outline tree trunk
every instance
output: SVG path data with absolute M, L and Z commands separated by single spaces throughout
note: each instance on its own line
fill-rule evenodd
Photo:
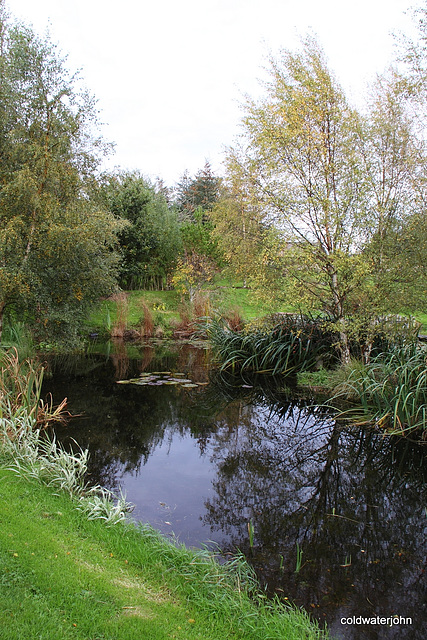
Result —
M 340 297 L 338 278 L 333 265 L 330 265 L 328 269 L 331 278 L 330 285 L 333 297 L 333 313 L 335 320 L 339 327 L 339 347 L 341 355 L 341 361 L 344 365 L 350 363 L 350 352 L 349 339 L 345 324 L 344 309 L 341 296 Z
M 342 328 L 339 333 L 340 339 L 340 344 L 339 346 L 341 354 L 341 361 L 344 365 L 349 363 L 351 358 L 350 351 L 348 336 L 347 332 Z M 342 324 L 344 321 L 344 319 L 341 319 Z
M 0 342 L 1 344 L 3 328 L 4 313 L 6 305 L 5 301 L 1 301 L 3 302 L 0 302 Z

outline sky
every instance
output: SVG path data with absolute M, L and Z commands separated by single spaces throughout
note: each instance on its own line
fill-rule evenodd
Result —
M 73 71 L 79 69 L 87 87 L 97 99 L 104 138 L 115 143 L 115 154 L 107 160 L 106 167 L 110 169 L 137 170 L 150 179 L 162 178 L 170 187 L 187 171 L 193 176 L 209 160 L 215 173 L 221 174 L 225 147 L 231 145 L 238 135 L 245 93 L 254 98 L 263 95 L 261 80 L 267 77 L 268 55 L 278 56 L 280 49 L 297 49 L 306 33 L 315 34 L 328 59 L 330 69 L 334 72 L 352 102 L 361 104 L 368 83 L 391 62 L 395 54 L 393 32 L 413 33 L 413 23 L 409 10 L 423 0 L 169 0 L 5 0 L 12 16 L 32 25 L 37 33 L 44 34 L 48 30 L 52 39 L 68 57 L 68 66 Z

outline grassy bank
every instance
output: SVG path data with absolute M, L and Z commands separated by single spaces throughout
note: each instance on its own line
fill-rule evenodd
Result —
M 253 580 L 239 560 L 232 568 L 222 567 L 206 555 L 174 546 L 152 530 L 121 523 L 108 527 L 100 520 L 90 521 L 78 510 L 70 497 L 62 493 L 54 493 L 48 487 L 19 478 L 3 467 L 0 471 L 0 623 L 4 640 L 45 639 L 117 640 L 166 639 L 173 638 L 185 640 L 230 638 L 291 640 L 320 638 L 321 634 L 309 622 L 306 615 L 250 596 Z
M 220 280 L 200 292 L 197 300 L 192 304 L 182 299 L 176 291 L 154 291 L 142 290 L 126 292 L 126 304 L 124 306 L 116 296 L 101 302 L 87 320 L 87 331 L 105 332 L 110 333 L 113 328 L 124 323 L 126 329 L 133 329 L 140 330 L 143 325 L 148 310 L 154 330 L 159 327 L 165 332 L 172 332 L 174 328 L 184 325 L 189 321 L 207 313 L 236 314 L 246 321 L 269 313 L 271 309 L 255 300 L 250 291 L 236 283 L 232 283 L 225 280 Z
M 134 329 L 144 334 L 144 319 L 149 315 L 148 325 L 152 324 L 151 328 L 154 333 L 156 328 L 160 328 L 165 335 L 172 335 L 174 329 L 187 323 L 208 311 L 211 314 L 218 314 L 228 317 L 239 317 L 246 322 L 269 314 L 273 312 L 283 312 L 296 311 L 292 306 L 280 305 L 274 308 L 255 299 L 251 291 L 243 287 L 241 283 L 222 279 L 218 279 L 201 290 L 198 302 L 191 304 L 181 298 L 180 294 L 173 290 L 167 291 L 135 290 L 124 293 L 127 302 L 123 305 L 117 296 L 101 301 L 87 320 L 85 331 L 110 334 L 113 328 L 122 325 L 122 329 Z M 418 313 L 415 318 L 421 323 L 420 334 L 427 334 L 427 314 Z

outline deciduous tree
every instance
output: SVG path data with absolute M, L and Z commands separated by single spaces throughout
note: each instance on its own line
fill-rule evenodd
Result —
M 371 264 L 370 312 L 413 311 L 419 306 L 423 290 L 425 295 L 425 280 L 426 258 L 423 251 L 425 196 L 425 172 L 426 166 L 425 141 L 419 134 L 417 121 L 406 88 L 406 80 L 394 69 L 390 69 L 377 79 L 372 89 L 366 112 L 359 120 L 358 134 L 358 148 L 360 152 L 363 180 L 365 184 L 365 222 L 364 235 L 365 239 L 364 254 Z
M 265 99 L 247 102 L 243 121 L 244 142 L 240 151 L 231 150 L 229 155 L 239 158 L 242 175 L 257 197 L 267 222 L 274 221 L 279 240 L 275 257 L 267 251 L 265 263 L 287 302 L 302 308 L 325 312 L 338 334 L 342 360 L 346 363 L 350 356 L 350 342 L 364 340 L 371 331 L 375 316 L 392 311 L 399 312 L 409 305 L 421 296 L 423 266 L 414 264 L 414 256 L 419 254 L 411 244 L 416 224 L 423 212 L 425 181 L 425 147 L 423 139 L 417 136 L 417 123 L 408 105 L 407 84 L 397 72 L 391 71 L 378 79 L 364 116 L 350 108 L 340 87 L 328 68 L 322 50 L 312 38 L 304 40 L 302 52 L 283 52 L 280 58 L 271 60 L 270 78 Z M 268 286 L 268 277 L 259 280 Z
M 108 294 L 115 283 L 116 256 L 114 252 L 115 236 L 119 226 L 114 217 L 91 203 L 90 192 L 103 148 L 103 142 L 95 136 L 96 112 L 94 99 L 79 84 L 78 78 L 68 72 L 65 62 L 48 38 L 41 39 L 27 26 L 10 24 L 3 13 L 0 19 L 1 44 L 0 51 L 0 333 L 5 309 L 17 307 L 33 320 L 33 328 L 38 327 L 40 332 L 59 333 L 69 337 L 91 304 L 102 294 Z
M 246 148 L 244 169 L 251 178 L 255 175 L 258 198 L 267 219 L 274 219 L 283 236 L 283 250 L 280 258 L 282 274 L 286 277 L 288 289 L 295 296 L 290 302 L 323 309 L 339 330 L 343 360 L 349 359 L 349 346 L 344 321 L 348 299 L 359 278 L 354 267 L 360 217 L 360 184 L 359 165 L 354 153 L 354 129 L 352 125 L 353 115 L 337 82 L 329 71 L 322 51 L 314 40 L 306 39 L 302 53 L 283 52 L 279 60 L 271 60 L 270 81 L 267 86 L 267 96 L 258 102 L 248 100 L 243 121 Z
M 243 170 L 238 158 L 234 158 L 230 152 L 226 164 L 226 177 L 221 185 L 220 196 L 212 210 L 211 217 L 214 223 L 213 233 L 223 253 L 224 258 L 232 275 L 243 279 L 244 287 L 252 280 L 257 270 L 261 252 L 265 251 L 266 241 L 269 227 L 266 223 L 264 213 L 260 207 L 248 172 Z

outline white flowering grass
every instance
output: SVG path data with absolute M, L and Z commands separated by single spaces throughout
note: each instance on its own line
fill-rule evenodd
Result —
M 67 492 L 70 496 L 78 499 L 78 508 L 86 514 L 89 520 L 102 519 L 110 526 L 126 519 L 126 515 L 133 507 L 122 494 L 116 498 L 112 492 L 99 486 L 89 487 L 85 481 L 88 465 L 89 452 L 78 447 L 74 454 L 65 450 L 55 437 L 49 438 L 46 433 L 37 429 L 34 417 L 21 411 L 17 417 L 0 419 L 0 448 L 7 467 L 22 477 L 40 482 L 55 490 Z

